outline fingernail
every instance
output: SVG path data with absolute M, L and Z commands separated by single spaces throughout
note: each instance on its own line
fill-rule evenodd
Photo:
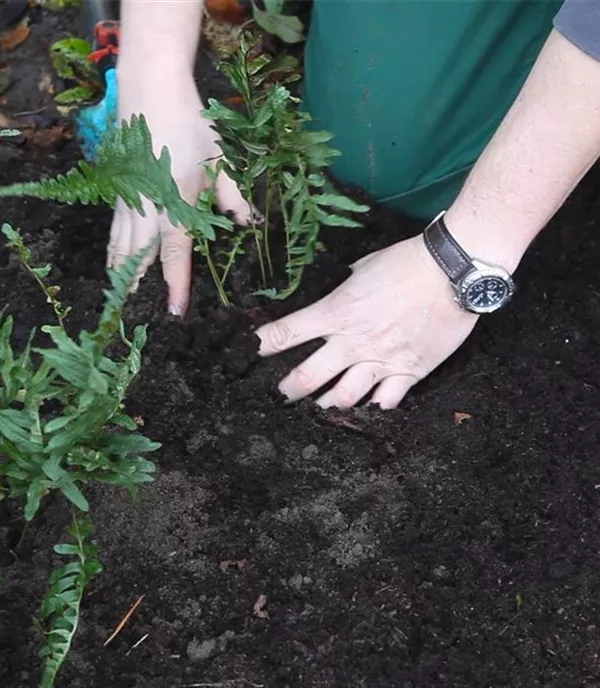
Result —
M 169 314 L 171 315 L 180 317 L 182 314 L 182 308 L 179 306 L 175 304 L 170 304 L 168 310 Z

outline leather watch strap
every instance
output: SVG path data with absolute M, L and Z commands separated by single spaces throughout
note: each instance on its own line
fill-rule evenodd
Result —
M 474 267 L 471 259 L 454 239 L 448 230 L 443 219 L 443 214 L 440 214 L 424 231 L 424 240 L 427 247 L 432 256 L 449 278 L 452 283 L 456 284 L 467 273 Z

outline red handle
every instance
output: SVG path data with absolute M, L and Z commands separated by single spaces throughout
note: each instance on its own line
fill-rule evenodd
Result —
M 120 35 L 120 25 L 118 21 L 110 20 L 105 20 L 97 23 L 95 27 L 95 38 L 94 42 L 95 46 L 95 50 L 90 54 L 89 59 L 97 64 L 106 57 L 112 55 L 116 58 L 118 54 Z

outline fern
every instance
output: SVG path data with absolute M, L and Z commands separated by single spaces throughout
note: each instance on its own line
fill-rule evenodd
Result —
M 215 228 L 226 229 L 232 224 L 227 218 L 216 215 L 210 210 L 199 209 L 183 200 L 171 173 L 171 162 L 168 148 L 164 147 L 158 159 L 154 156 L 151 135 L 144 116 L 133 116 L 129 123 L 124 121 L 121 127 L 113 129 L 105 139 L 98 152 L 97 161 L 94 165 L 82 160 L 77 166 L 65 174 L 52 179 L 12 184 L 0 188 L 0 196 L 27 196 L 67 203 L 98 204 L 102 202 L 114 207 L 120 197 L 126 206 L 143 214 L 142 196 L 148 198 L 159 212 L 165 212 L 172 223 L 200 234 L 211 240 L 215 238 Z
M 6 459 L 0 463 L 0 485 L 11 497 L 25 497 L 25 519 L 32 520 L 39 508 L 42 498 L 52 490 L 58 490 L 80 510 L 87 511 L 88 504 L 81 487 L 92 481 L 116 484 L 135 492 L 138 484 L 152 480 L 154 465 L 141 456 L 156 449 L 161 446 L 140 435 L 134 421 L 121 410 L 129 386 L 140 370 L 142 350 L 146 340 L 146 326 L 135 327 L 131 341 L 125 335 L 121 317 L 125 300 L 146 252 L 127 260 L 121 269 L 110 271 L 111 289 L 105 292 L 105 306 L 96 329 L 92 332 L 80 331 L 78 339 L 72 339 L 61 325 L 44 325 L 41 330 L 49 336 L 52 346 L 32 348 L 35 331 L 30 334 L 29 343 L 17 358 L 11 344 L 13 321 L 11 316 L 0 317 L 0 454 Z M 106 356 L 106 349 L 118 334 L 128 352 L 120 361 Z M 36 269 L 26 264 L 30 272 Z
M 58 298 L 60 287 L 46 284 L 46 279 L 51 271 L 51 265 L 47 264 L 42 266 L 34 267 L 31 266 L 31 251 L 25 244 L 19 232 L 13 229 L 11 225 L 4 223 L 0 230 L 8 240 L 8 245 L 17 255 L 21 263 L 32 276 L 46 296 L 46 300 L 52 307 L 59 323 L 62 326 L 71 309 L 62 305 Z
M 213 122 L 213 129 L 218 133 L 223 156 L 222 168 L 238 185 L 247 203 L 254 205 L 254 190 L 260 177 L 266 181 L 264 221 L 259 229 L 254 221 L 250 232 L 238 232 L 218 278 L 219 293 L 224 293 L 224 280 L 236 258 L 242 254 L 242 242 L 249 233 L 254 239 L 261 269 L 262 287 L 255 293 L 278 299 L 285 299 L 298 289 L 305 267 L 314 261 L 321 225 L 357 227 L 361 224 L 347 215 L 351 213 L 364 213 L 369 209 L 336 192 L 322 193 L 326 183 L 323 172 L 340 153 L 329 146 L 332 133 L 311 130 L 311 117 L 298 109 L 299 102 L 283 84 L 293 80 L 296 75 L 294 64 L 287 60 L 271 60 L 263 54 L 257 58 L 251 58 L 252 46 L 243 35 L 238 53 L 220 66 L 244 101 L 244 113 L 237 112 L 214 100 L 209 100 L 209 106 L 203 115 Z M 278 207 L 282 216 L 286 242 L 285 283 L 281 291 L 266 283 L 276 277 L 270 249 L 270 224 L 274 208 Z
M 85 590 L 91 578 L 103 571 L 98 556 L 98 548 L 88 542 L 93 532 L 93 527 L 89 519 L 78 520 L 77 516 L 73 513 L 73 522 L 68 531 L 75 542 L 59 544 L 54 547 L 56 554 L 74 557 L 71 561 L 62 565 L 53 572 L 49 580 L 48 590 L 41 607 L 41 623 L 46 641 L 40 652 L 40 656 L 44 659 L 44 663 L 40 688 L 52 688 L 58 673 L 68 654 L 79 622 L 81 604 Z
M 138 433 L 138 425 L 122 410 L 127 389 L 141 368 L 141 353 L 146 341 L 146 326 L 136 326 L 130 339 L 126 336 L 122 315 L 127 296 L 150 247 L 126 261 L 120 270 L 109 270 L 110 288 L 105 291 L 105 304 L 96 329 L 90 332 L 83 330 L 73 339 L 63 327 L 66 310 L 56 299 L 56 288 L 45 283 L 51 266 L 34 267 L 30 262 L 31 254 L 17 230 L 5 224 L 1 229 L 28 272 L 34 277 L 54 309 L 58 325 L 43 325 L 40 330 L 49 336 L 49 346 L 32 347 L 37 331 L 32 331 L 22 352 L 17 356 L 12 346 L 13 318 L 0 313 L 0 494 L 1 498 L 23 499 L 25 521 L 31 521 L 39 510 L 43 498 L 52 491 L 58 492 L 79 511 L 88 512 L 89 506 L 83 489 L 91 482 L 115 484 L 135 493 L 139 485 L 152 480 L 155 466 L 143 456 L 161 446 Z M 53 572 L 42 608 L 42 620 L 48 628 L 43 653 L 45 663 L 41 688 L 51 688 L 67 655 L 77 627 L 82 596 L 89 579 L 100 571 L 96 548 L 86 542 L 93 530 L 88 518 L 80 522 L 75 514 L 70 532 L 76 543 L 55 546 L 56 553 L 77 557 Z M 127 353 L 120 358 L 108 357 L 107 350 L 118 336 Z

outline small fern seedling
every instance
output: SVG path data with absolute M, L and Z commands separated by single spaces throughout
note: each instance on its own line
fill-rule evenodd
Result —
M 48 589 L 41 606 L 40 623 L 45 640 L 39 656 L 44 660 L 40 688 L 52 688 L 62 665 L 67 657 L 79 623 L 81 603 L 89 581 L 103 570 L 98 557 L 98 548 L 89 542 L 94 530 L 91 521 L 86 518 L 80 518 L 73 512 L 73 522 L 68 532 L 74 542 L 54 545 L 54 552 L 60 555 L 71 557 L 70 561 L 57 568 L 51 575 L 48 582 Z
M 11 225 L 5 223 L 1 229 L 2 232 L 7 239 L 8 246 L 15 252 L 24 268 L 31 274 L 46 297 L 47 301 L 51 306 L 59 323 L 62 327 L 71 309 L 70 307 L 64 307 L 58 298 L 60 291 L 60 287 L 56 285 L 50 285 L 45 282 L 50 273 L 52 268 L 50 264 L 34 267 L 30 264 L 32 258 L 30 249 L 26 246 L 19 232 L 13 229 Z

